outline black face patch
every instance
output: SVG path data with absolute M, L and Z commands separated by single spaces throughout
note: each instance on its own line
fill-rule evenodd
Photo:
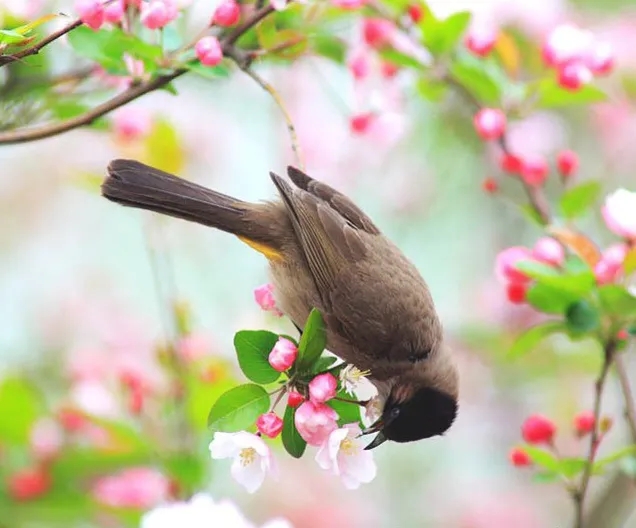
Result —
M 383 418 L 385 425 L 383 432 L 388 439 L 397 442 L 409 442 L 441 435 L 449 429 L 455 420 L 458 409 L 457 402 L 452 396 L 432 388 L 426 387 L 416 391 L 412 397 L 403 402 L 393 402 L 389 399 L 384 409 Z

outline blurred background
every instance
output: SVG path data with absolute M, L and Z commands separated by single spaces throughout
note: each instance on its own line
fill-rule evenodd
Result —
M 407 445 L 385 445 L 376 452 L 378 478 L 354 492 L 344 491 L 339 480 L 322 472 L 309 456 L 296 461 L 280 452 L 280 482 L 268 479 L 258 493 L 248 496 L 231 478 L 224 462 L 209 462 L 212 495 L 234 499 L 249 517 L 260 522 L 281 514 L 298 527 L 393 527 L 524 528 L 565 526 L 571 517 L 571 501 L 558 484 L 536 484 L 528 473 L 509 465 L 508 450 L 518 442 L 522 418 L 535 411 L 551 416 L 560 427 L 558 442 L 563 452 L 577 454 L 587 445 L 573 438 L 571 416 L 591 405 L 593 381 L 599 362 L 597 349 L 556 341 L 513 363 L 505 355 L 516 334 L 537 320 L 532 310 L 509 303 L 492 270 L 496 253 L 509 245 L 532 245 L 541 234 L 517 210 L 481 190 L 483 178 L 497 175 L 495 158 L 474 135 L 470 108 L 457 97 L 435 105 L 413 96 L 414 86 L 408 75 L 377 76 L 367 84 L 354 83 L 348 69 L 316 57 L 307 57 L 291 67 L 266 66 L 258 70 L 279 91 L 294 120 L 308 173 L 349 194 L 415 263 L 428 282 L 461 369 L 461 410 L 457 423 L 445 437 Z M 253 299 L 253 289 L 267 281 L 265 259 L 232 237 L 203 227 L 116 206 L 99 197 L 98 186 L 112 157 L 159 156 L 173 164 L 182 176 L 247 201 L 274 197 L 268 171 L 282 172 L 294 159 L 284 121 L 270 98 L 249 78 L 236 71 L 228 78 L 212 82 L 190 76 L 176 82 L 178 98 L 164 92 L 150 94 L 109 119 L 110 130 L 79 130 L 38 142 L 0 148 L 0 376 L 30 375 L 43 397 L 43 416 L 69 405 L 110 419 L 145 420 L 129 413 L 130 401 L 122 396 L 121 375 L 142 377 L 157 393 L 164 382 L 156 347 L 169 332 L 170 298 L 187 305 L 191 328 L 190 352 L 198 357 L 229 358 L 212 364 L 240 380 L 232 343 L 234 332 L 246 328 L 288 329 L 285 322 L 261 311 Z M 606 190 L 634 185 L 636 116 L 636 9 L 629 0 L 533 0 L 434 0 L 429 3 L 440 16 L 465 9 L 536 41 L 557 24 L 571 20 L 611 41 L 617 56 L 617 72 L 605 83 L 611 101 L 590 108 L 538 113 L 511 125 L 511 144 L 552 158 L 561 148 L 571 148 L 581 154 L 580 178 L 600 178 Z M 613 382 L 606 393 L 605 409 L 617 422 L 604 448 L 625 444 L 620 395 Z M 69 9 L 69 3 L 3 0 L 0 9 L 26 15 Z M 382 121 L 363 134 L 352 132 L 350 118 L 372 107 L 384 109 Z M 26 451 L 1 449 L 0 465 L 13 468 L 29 465 Z M 209 17 L 214 7 L 205 0 L 192 1 L 186 23 Z M 150 130 L 143 139 L 131 139 L 120 128 L 127 118 Z M 584 226 L 604 246 L 611 240 L 596 217 Z M 61 41 L 52 59 L 62 72 L 72 55 Z M 603 497 L 609 478 L 595 479 L 591 507 Z M 522 191 L 510 182 L 501 182 L 513 199 L 523 201 Z M 358 26 L 337 27 L 343 37 L 355 38 Z M 44 420 L 44 439 L 54 437 L 54 423 Z M 93 521 L 94 525 L 118 526 L 126 520 Z M 20 418 L 0 409 L 4 423 Z M 0 526 L 13 526 L 3 515 L 0 501 Z M 636 527 L 635 517 L 620 525 Z

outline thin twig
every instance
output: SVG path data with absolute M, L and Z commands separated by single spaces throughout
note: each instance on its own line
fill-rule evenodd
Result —
M 179 68 L 170 73 L 133 86 L 87 112 L 78 116 L 58 122 L 0 133 L 0 145 L 18 144 L 47 138 L 90 124 L 97 119 L 130 102 L 142 96 L 165 86 L 177 78 L 188 72 L 187 68 Z M 225 55 L 230 56 L 237 53 L 233 45 L 242 35 L 274 10 L 270 4 L 256 12 L 243 23 L 221 40 Z
M 636 408 L 634 396 L 624 362 L 622 354 L 617 354 L 614 361 L 615 363 L 615 367 L 625 402 L 625 417 L 631 432 L 632 442 L 636 444 Z
M 29 56 L 38 54 L 41 49 L 83 24 L 81 20 L 77 19 L 32 46 L 11 55 L 4 55 L 0 56 L 0 67 L 4 66 L 13 62 L 20 60 Z
M 291 147 L 300 168 L 304 170 L 305 166 L 298 139 L 297 133 L 290 114 L 287 109 L 280 95 L 272 86 L 249 67 L 242 67 L 243 71 L 249 76 L 267 92 L 268 92 L 280 110 L 283 115 L 287 128 L 290 137 Z
M 595 384 L 595 391 L 593 411 L 594 419 L 594 425 L 591 432 L 588 453 L 586 458 L 586 462 L 578 488 L 572 495 L 575 505 L 575 519 L 574 528 L 583 528 L 584 518 L 584 511 L 585 501 L 590 479 L 592 475 L 595 457 L 597 452 L 600 439 L 600 422 L 602 398 L 605 385 L 610 368 L 614 359 L 616 348 L 616 342 L 611 338 L 605 345 L 603 364 L 597 380 Z

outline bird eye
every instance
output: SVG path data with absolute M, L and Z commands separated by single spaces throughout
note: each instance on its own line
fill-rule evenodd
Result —
M 396 417 L 400 414 L 400 410 L 398 407 L 394 407 L 390 412 L 390 417 L 393 419 L 398 418 Z

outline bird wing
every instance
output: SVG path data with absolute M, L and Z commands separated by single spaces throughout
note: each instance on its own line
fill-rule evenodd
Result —
M 294 187 L 274 173 L 269 173 L 278 190 L 289 213 L 290 220 L 301 251 L 305 258 L 318 292 L 327 310 L 330 308 L 330 293 L 338 282 L 337 277 L 346 266 L 363 258 L 367 252 L 367 248 L 360 235 L 360 231 L 347 217 L 318 195 L 310 192 L 293 180 L 298 186 Z M 297 180 L 301 182 L 314 180 Z

